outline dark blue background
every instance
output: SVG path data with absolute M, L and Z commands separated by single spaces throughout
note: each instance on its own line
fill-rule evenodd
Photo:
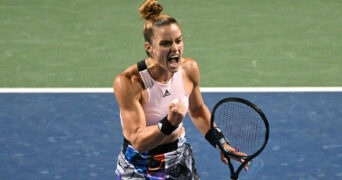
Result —
M 118 107 L 112 93 L 2 93 L 0 97 L 0 179 L 115 179 L 114 173 L 117 155 L 121 149 L 122 138 Z M 220 98 L 233 96 L 245 98 L 253 102 L 263 109 L 269 120 L 271 129 L 269 142 L 262 154 L 255 159 L 250 168 L 249 172 L 240 172 L 240 179 L 342 179 L 342 143 L 341 139 L 342 125 L 342 92 L 315 92 L 289 93 L 203 93 L 204 98 L 210 110 Z M 202 179 L 227 179 L 230 175 L 227 166 L 221 163 L 218 151 L 209 145 L 204 138 L 192 124 L 188 116 L 185 121 L 188 141 L 192 144 L 197 167 Z

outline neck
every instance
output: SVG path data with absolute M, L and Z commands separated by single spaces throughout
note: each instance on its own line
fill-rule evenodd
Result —
M 148 68 L 148 71 L 149 73 L 155 81 L 166 84 L 172 77 L 174 73 L 171 73 L 161 67 L 157 64 L 153 66 Z

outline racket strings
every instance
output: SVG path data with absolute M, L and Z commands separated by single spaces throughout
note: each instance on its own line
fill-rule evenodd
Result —
M 215 119 L 216 124 L 220 127 L 225 136 L 229 141 L 232 147 L 239 151 L 243 152 L 247 154 L 253 154 L 261 148 L 264 143 L 266 130 L 263 120 L 259 114 L 251 107 L 245 104 L 237 102 L 227 102 L 222 104 L 216 109 L 215 115 Z

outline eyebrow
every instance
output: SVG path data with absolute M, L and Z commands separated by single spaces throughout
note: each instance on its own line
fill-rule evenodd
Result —
M 181 35 L 177 38 L 176 39 L 184 38 L 183 37 L 183 35 Z
M 180 35 L 180 36 L 175 39 L 177 40 L 183 38 L 183 35 Z M 167 41 L 171 41 L 170 40 L 164 39 L 165 40 L 161 40 L 161 42 Z

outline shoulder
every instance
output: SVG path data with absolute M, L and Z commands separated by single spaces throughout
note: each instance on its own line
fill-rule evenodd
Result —
M 141 92 L 143 88 L 143 83 L 141 78 L 136 64 L 129 66 L 125 71 L 124 71 L 117 76 L 115 78 L 113 84 L 114 92 L 125 96 L 135 96 L 141 93 Z
M 128 83 L 134 81 L 134 79 L 138 78 L 139 77 L 138 75 L 138 71 L 136 65 L 132 65 L 130 66 L 125 70 L 115 77 L 114 81 L 114 85 L 117 84 Z
M 197 61 L 195 59 L 191 58 L 183 58 L 182 67 L 182 68 L 186 75 L 194 84 L 198 84 L 200 79 L 200 74 L 199 65 Z
M 193 68 L 198 69 L 198 64 L 196 60 L 192 58 L 186 57 L 187 58 L 183 58 L 183 60 L 182 65 L 183 69 L 188 69 L 193 70 Z

